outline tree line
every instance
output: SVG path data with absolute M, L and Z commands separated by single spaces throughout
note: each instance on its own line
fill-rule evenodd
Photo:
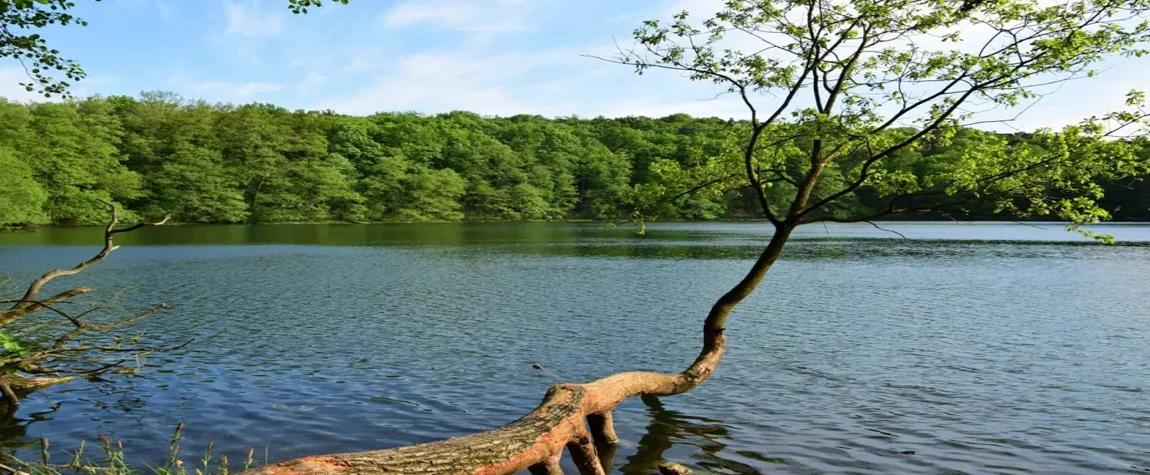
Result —
M 172 216 L 174 221 L 200 223 L 396 222 L 479 220 L 643 219 L 711 220 L 748 218 L 756 214 L 755 193 L 746 187 L 701 186 L 741 178 L 740 170 L 727 169 L 748 131 L 747 123 L 677 114 L 661 118 L 545 118 L 537 116 L 485 117 L 464 111 L 441 114 L 381 113 L 366 117 L 345 116 L 326 111 L 294 111 L 268 104 L 228 105 L 186 100 L 169 92 L 148 92 L 139 97 L 113 96 L 45 103 L 0 103 L 0 226 L 91 225 L 105 222 L 108 202 L 121 207 L 124 221 Z M 962 128 L 953 136 L 908 149 L 896 157 L 898 172 L 921 178 L 929 175 L 933 163 L 961 160 L 965 150 L 996 142 L 1044 146 L 1029 133 L 997 134 Z M 1150 184 L 1143 180 L 1106 183 L 1100 191 L 1115 220 L 1150 219 Z M 832 214 L 865 214 L 887 205 L 875 187 L 865 187 L 827 211 Z M 763 152 L 803 157 L 809 145 L 796 138 Z M 783 173 L 768 182 L 768 193 L 789 194 L 795 180 Z M 987 203 L 982 216 L 1010 214 Z M 822 179 L 832 185 L 847 179 L 833 174 Z M 783 130 L 764 142 L 788 141 Z

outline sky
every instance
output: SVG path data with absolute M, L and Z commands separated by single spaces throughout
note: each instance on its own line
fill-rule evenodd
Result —
M 358 115 L 392 111 L 435 113 L 464 110 L 486 115 L 536 114 L 546 116 L 613 117 L 639 115 L 659 117 L 675 113 L 747 119 L 747 110 L 734 96 L 718 96 L 714 85 L 693 82 L 672 71 L 650 71 L 638 76 L 631 68 L 590 58 L 585 55 L 611 56 L 619 45 L 631 45 L 631 32 L 646 19 L 667 19 L 677 11 L 714 11 L 720 0 L 354 0 L 348 5 L 326 5 L 305 15 L 292 15 L 281 0 L 80 0 L 75 12 L 90 23 L 87 27 L 56 28 L 43 32 L 51 45 L 81 63 L 90 76 L 72 89 L 76 95 L 135 95 L 143 91 L 173 91 L 187 98 L 229 103 L 268 102 L 291 109 L 318 109 Z M 1109 60 L 1094 79 L 1065 83 L 1008 124 L 991 124 L 985 128 L 1029 130 L 1039 127 L 1056 127 L 1121 108 L 1126 90 L 1150 86 L 1150 58 Z M 27 79 L 18 63 L 0 58 L 0 96 L 19 101 L 36 99 L 17 84 Z M 766 106 L 779 100 L 766 95 L 755 99 Z

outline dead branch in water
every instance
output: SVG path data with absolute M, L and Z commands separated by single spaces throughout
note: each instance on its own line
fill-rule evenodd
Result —
M 0 358 L 0 390 L 6 410 L 10 411 L 19 405 L 19 400 L 32 392 L 82 377 L 91 379 L 105 373 L 124 370 L 124 363 L 138 360 L 148 354 L 175 350 L 186 346 L 189 342 L 173 347 L 155 347 L 135 346 L 136 338 L 129 339 L 127 346 L 122 338 L 116 338 L 113 344 L 78 343 L 77 338 L 89 332 L 105 331 L 131 324 L 170 307 L 163 303 L 152 306 L 128 317 L 104 323 L 88 321 L 84 318 L 94 311 L 112 309 L 115 305 L 93 305 L 86 311 L 74 313 L 64 308 L 74 297 L 92 292 L 91 288 L 79 287 L 60 292 L 45 298 L 38 298 L 46 284 L 58 278 L 75 275 L 102 261 L 118 247 L 114 240 L 115 235 L 133 231 L 146 226 L 157 226 L 168 222 L 170 216 L 156 222 L 143 222 L 117 230 L 118 216 L 115 205 L 107 203 L 111 217 L 103 232 L 103 246 L 97 254 L 73 267 L 49 271 L 30 283 L 19 299 L 0 299 L 0 303 L 13 305 L 0 313 L 0 327 L 5 327 L 32 315 L 45 310 L 66 320 L 71 329 L 51 338 L 51 344 L 30 344 L 15 350 L 8 350 Z M 110 364 L 99 356 L 107 354 L 120 354 Z M 39 339 L 43 329 L 38 328 L 28 332 Z M 96 367 L 85 368 L 78 360 L 84 360 Z M 4 333 L 6 339 L 12 338 Z

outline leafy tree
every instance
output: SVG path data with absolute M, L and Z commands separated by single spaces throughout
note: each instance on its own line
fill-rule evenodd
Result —
M 398 203 L 396 218 L 401 221 L 456 221 L 463 218 L 462 207 L 460 201 L 466 191 L 466 183 L 457 173 L 449 169 L 433 170 L 421 167 L 408 174 L 402 183 L 405 194 Z
M 6 147 L 0 147 L 0 170 L 4 171 L 0 176 L 0 228 L 12 226 L 21 226 L 47 224 L 50 220 L 43 208 L 49 196 L 35 179 L 32 168 L 22 161 L 16 158 L 15 154 Z
M 613 219 L 739 219 L 760 217 L 758 194 L 745 182 L 744 142 L 752 131 L 750 123 L 675 115 L 659 119 L 545 119 L 535 116 L 485 118 L 470 114 L 380 114 L 367 118 L 288 110 L 267 104 L 215 105 L 162 92 L 146 92 L 138 98 L 119 96 L 53 104 L 0 104 L 0 147 L 21 164 L 6 178 L 21 183 L 20 193 L 41 189 L 49 198 L 4 205 L 7 216 L 23 216 L 22 224 L 81 224 L 99 221 L 108 199 L 123 204 L 126 219 L 135 214 L 154 220 L 166 215 L 183 222 L 448 221 L 465 219 L 544 220 L 575 218 Z M 883 168 L 905 182 L 927 183 L 995 143 L 1036 156 L 1054 151 L 1043 133 L 999 134 L 959 127 L 950 135 L 932 134 L 884 159 Z M 813 143 L 805 124 L 778 122 L 760 144 L 756 157 L 768 202 L 787 202 L 802 182 Z M 1150 202 L 1146 181 L 1131 176 L 1100 180 L 1102 206 L 1123 220 L 1146 215 Z M 842 218 L 879 213 L 890 206 L 890 191 L 869 183 L 827 204 L 818 215 Z M 867 151 L 857 146 L 823 168 L 811 196 L 825 196 L 850 185 Z M 994 195 L 982 195 L 964 204 L 963 215 L 1024 217 L 1025 211 L 1000 204 Z M 878 135 L 915 134 L 914 127 L 894 127 Z M 1129 144 L 1141 158 L 1150 152 L 1140 141 Z M 920 205 L 942 194 L 909 197 Z M 934 218 L 958 211 L 932 209 Z
M 282 152 L 285 148 L 286 135 L 277 122 L 288 115 L 286 110 L 263 104 L 251 104 L 224 111 L 216 122 L 216 133 L 220 140 L 223 154 L 236 169 L 238 180 L 242 183 L 252 222 L 264 222 L 282 219 L 289 221 L 299 220 L 299 216 L 290 209 L 301 205 L 301 201 L 294 194 L 293 185 L 285 171 L 289 169 L 289 162 Z
M 242 192 L 236 185 L 234 177 L 222 163 L 223 159 L 218 151 L 188 145 L 173 149 L 165 162 L 155 172 L 148 176 L 149 187 L 154 190 L 152 199 L 147 202 L 143 210 L 144 216 L 157 216 L 170 215 L 181 222 L 230 223 L 244 222 L 248 217 L 247 205 Z
M 378 114 L 371 117 L 371 122 L 377 126 L 369 131 L 377 144 L 394 151 L 391 153 L 400 153 L 409 160 L 434 168 L 443 168 L 448 166 L 444 153 L 448 138 L 445 130 L 446 122 L 440 117 L 431 118 L 409 113 L 400 114 Z
M 986 201 L 1020 216 L 1055 216 L 1079 224 L 1108 217 L 1098 206 L 1101 181 L 1145 172 L 1129 142 L 1108 142 L 1097 121 L 1059 131 L 1039 131 L 1034 138 L 1048 152 L 1040 153 L 990 134 L 968 134 L 962 155 L 947 161 L 935 161 L 928 175 L 916 175 L 906 168 L 908 154 L 920 153 L 930 144 L 948 144 L 973 116 L 964 106 L 1014 106 L 1037 95 L 1037 87 L 1084 73 L 1109 54 L 1142 55 L 1148 32 L 1147 23 L 1135 21 L 1147 8 L 1146 2 L 1088 1 L 1049 6 L 1027 1 L 989 3 L 971 11 L 958 11 L 949 2 L 907 0 L 892 2 L 731 1 L 714 17 L 695 23 L 685 11 L 668 24 L 651 21 L 635 32 L 637 50 L 623 51 L 614 61 L 633 66 L 640 72 L 660 68 L 688 73 L 690 79 L 719 83 L 746 103 L 751 120 L 743 134 L 742 161 L 745 178 L 758 196 L 764 216 L 780 229 L 781 240 L 797 225 L 821 221 L 865 221 L 896 212 L 932 210 L 966 211 L 971 202 Z M 836 214 L 835 207 L 862 191 L 874 192 L 886 201 L 880 210 L 867 214 Z M 992 33 L 979 49 L 946 48 L 976 29 Z M 794 184 L 795 193 L 772 197 L 766 190 L 774 179 Z M 759 42 L 765 54 L 730 47 L 738 37 Z M 910 40 L 928 34 L 943 38 L 940 48 L 928 48 Z M 758 103 L 758 95 L 771 92 L 783 98 L 768 107 Z M 1116 116 L 1122 123 L 1136 122 L 1140 115 Z M 1142 96 L 1133 94 L 1129 104 L 1140 105 Z M 838 186 L 827 186 L 827 177 L 838 178 Z
M 354 189 L 355 168 L 348 160 L 338 155 L 332 154 L 319 158 L 309 158 L 292 161 L 287 172 L 288 179 L 292 184 L 293 191 L 291 195 L 294 202 L 291 206 L 280 205 L 274 212 L 280 213 L 293 212 L 295 213 L 278 219 L 273 213 L 271 221 L 324 221 L 328 220 L 357 221 L 361 220 L 364 212 L 363 199 Z
M 579 152 L 574 161 L 574 175 L 577 197 L 575 215 L 601 219 L 611 217 L 621 204 L 619 195 L 622 189 L 629 185 L 632 172 L 629 156 L 614 153 L 604 145 L 591 137 L 582 137 Z
M 253 220 L 302 220 L 355 208 L 355 195 L 363 196 L 367 218 L 410 220 L 448 218 L 545 219 L 582 209 L 573 199 L 595 199 L 595 211 L 621 203 L 641 221 L 652 215 L 716 218 L 750 202 L 775 231 L 744 277 L 714 303 L 703 322 L 703 344 L 697 359 L 680 373 L 626 372 L 584 384 L 556 384 L 536 410 L 504 428 L 420 446 L 418 458 L 407 448 L 314 458 L 261 468 L 264 474 L 290 470 L 417 471 L 515 473 L 557 473 L 557 457 L 566 447 L 583 474 L 603 473 L 592 441 L 616 443 L 611 413 L 621 401 L 635 395 L 660 396 L 689 392 L 711 376 L 725 351 L 725 319 L 762 282 L 798 226 L 823 222 L 866 222 L 898 213 L 989 213 L 1065 219 L 1074 227 L 1111 217 L 1103 205 L 1107 186 L 1143 180 L 1150 174 L 1145 133 L 1149 116 L 1141 93 L 1129 93 L 1128 110 L 1056 130 L 1010 135 L 971 131 L 977 108 L 1018 105 L 1037 96 L 1039 86 L 1081 75 L 1110 54 L 1140 54 L 1150 32 L 1144 17 L 1150 0 L 1084 0 L 1055 5 L 1035 0 L 967 1 L 960 5 L 941 0 L 727 0 L 716 15 L 697 22 L 685 11 L 666 24 L 651 20 L 635 31 L 636 48 L 613 59 L 643 72 L 662 68 L 721 85 L 747 105 L 746 121 L 670 117 L 547 121 L 524 116 L 501 120 L 460 112 L 432 116 L 383 114 L 365 121 L 289 111 L 263 104 L 211 108 L 214 132 L 208 140 L 170 140 L 165 128 L 140 133 L 147 137 L 121 140 L 114 123 L 101 116 L 102 106 L 29 107 L 27 122 L 4 133 L 50 194 L 46 207 L 54 219 L 70 219 L 50 197 L 130 190 L 114 179 L 82 177 L 73 170 L 46 170 L 39 163 L 53 159 L 61 166 L 105 167 L 98 175 L 116 176 L 113 148 L 123 147 L 157 177 L 173 163 L 204 164 L 222 179 L 212 189 L 225 190 L 232 175 Z M 73 152 L 83 139 L 105 153 L 90 164 Z M 202 179 L 192 165 L 172 173 L 171 184 Z M 21 300 L 3 317 L 16 320 L 40 304 Z M 981 45 L 947 48 L 977 31 L 988 32 Z M 138 107 L 129 101 L 108 101 L 113 112 Z M 8 345 L 11 365 L 20 363 L 22 347 Z M 291 5 L 302 10 L 319 2 L 298 0 Z M 33 145 L 24 130 L 47 139 Z M 152 146 L 172 142 L 170 154 Z M 115 222 L 106 233 L 109 250 Z
M 36 179 L 50 195 L 45 210 L 54 222 L 65 224 L 96 224 L 105 220 L 106 210 L 105 202 L 119 202 L 139 196 L 141 184 L 139 175 L 125 168 L 117 146 L 122 133 L 120 125 L 102 100 L 87 100 L 79 102 L 38 104 L 31 108 L 24 139 L 11 145 L 33 169 Z
M 48 46 L 46 40 L 33 30 L 54 25 L 65 26 L 75 24 L 86 26 L 87 22 L 69 13 L 76 3 L 68 0 L 0 0 L 0 58 L 11 58 L 20 62 L 28 73 L 30 82 L 20 84 L 30 92 L 38 92 L 48 97 L 67 93 L 71 81 L 79 81 L 87 75 L 77 62 L 59 56 L 61 52 Z M 63 73 L 64 79 L 57 79 L 57 73 Z
M 410 191 L 404 187 L 404 182 L 408 177 L 408 172 L 415 166 L 403 156 L 380 156 L 369 166 L 364 168 L 364 176 L 359 183 L 360 192 L 367 202 L 367 218 L 374 221 L 386 221 L 390 219 L 394 219 L 401 205 L 406 199 L 405 194 Z
M 120 117 L 138 107 L 134 100 L 115 99 L 32 105 L 29 110 L 15 110 L 5 101 L 0 101 L 0 118 L 19 119 L 0 124 L 0 225 L 37 223 L 47 219 L 68 224 L 93 223 L 93 201 L 105 205 L 111 215 L 104 229 L 103 247 L 95 256 L 71 268 L 53 270 L 32 281 L 19 297 L 0 299 L 0 303 L 13 304 L 0 314 L 0 391 L 3 414 L 9 418 L 27 394 L 81 377 L 94 378 L 121 368 L 126 361 L 141 361 L 148 353 L 177 349 L 132 347 L 142 336 L 126 340 L 121 336 L 113 336 L 109 344 L 77 340 L 81 335 L 106 332 L 133 323 L 167 307 L 162 303 L 128 318 L 101 322 L 89 320 L 90 314 L 116 306 L 88 304 L 91 308 L 73 313 L 71 298 L 93 291 L 83 286 L 41 298 L 41 290 L 52 280 L 77 274 L 102 261 L 117 248 L 114 235 L 165 222 L 170 218 L 118 228 L 119 208 L 112 200 L 130 200 L 141 197 L 139 175 L 124 168 L 121 138 L 125 134 Z M 78 80 L 85 75 L 77 63 L 62 58 L 36 33 L 22 33 L 50 25 L 87 24 L 67 12 L 76 5 L 68 0 L 0 0 L 0 56 L 20 59 L 33 82 L 24 85 L 30 91 L 38 89 L 46 96 L 66 92 L 69 84 L 43 71 L 50 68 L 62 71 L 67 79 Z M 123 149 L 136 152 L 146 168 L 155 172 L 160 182 L 174 177 L 174 187 L 213 175 L 222 169 L 214 166 L 213 149 L 200 144 L 169 141 L 172 163 L 155 155 L 150 139 L 130 141 Z M 56 335 L 49 334 L 53 329 L 40 323 L 24 324 L 24 320 L 42 310 L 65 319 L 71 325 Z M 320 7 L 321 0 L 290 0 L 289 9 L 296 13 L 305 13 L 308 7 Z M 210 166 L 200 175 L 188 166 Z M 208 189 L 227 186 L 209 179 Z M 118 355 L 110 364 L 100 356 L 109 354 Z
M 44 189 L 36 179 L 34 171 L 11 146 L 27 140 L 26 124 L 31 118 L 27 107 L 0 100 L 0 170 L 4 170 L 0 175 L 0 228 L 46 224 L 50 221 L 44 209 L 48 196 Z
M 410 222 L 433 221 L 455 221 L 463 218 L 461 200 L 466 191 L 466 182 L 451 169 L 436 170 L 414 163 L 401 156 L 383 156 L 369 169 L 360 183 L 363 195 L 368 203 L 368 218 L 377 221 L 405 221 Z
M 1146 142 L 1145 136 L 1109 141 L 1120 129 L 1149 126 L 1141 95 L 1130 94 L 1131 112 L 1109 116 L 1119 126 L 1106 130 L 1098 119 L 1057 131 L 1041 130 L 1028 142 L 990 134 L 969 134 L 963 154 L 946 161 L 923 161 L 924 154 L 956 137 L 973 101 L 1008 106 L 1034 94 L 1036 84 L 1084 70 L 1110 53 L 1134 52 L 1146 40 L 1147 26 L 1125 21 L 1150 9 L 1150 2 L 1093 0 L 1049 6 L 1026 0 L 952 2 L 937 0 L 727 0 L 715 16 L 694 23 L 685 11 L 667 25 L 651 20 L 635 32 L 638 51 L 624 51 L 615 61 L 636 67 L 641 73 L 656 67 L 686 73 L 690 78 L 723 84 L 747 104 L 750 121 L 737 129 L 741 153 L 705 153 L 735 163 L 775 232 L 745 276 L 714 303 L 703 324 L 703 346 L 696 360 L 681 373 L 623 372 L 584 384 L 556 384 L 534 411 L 501 428 L 419 446 L 303 459 L 261 468 L 258 473 L 271 474 L 321 461 L 317 470 L 370 470 L 412 474 L 434 466 L 438 472 L 560 473 L 558 458 L 565 447 L 582 475 L 604 474 L 595 443 L 617 443 L 611 413 L 622 400 L 639 394 L 646 398 L 689 392 L 712 375 L 723 354 L 726 339 L 724 323 L 731 311 L 757 288 L 798 226 L 823 221 L 861 222 L 894 213 L 927 210 L 964 210 L 980 199 L 1024 215 L 1051 215 L 1081 224 L 1107 217 L 1098 203 L 1102 181 L 1150 174 L 1139 150 Z M 990 26 L 991 38 L 976 51 L 930 50 L 913 41 L 928 34 L 954 41 L 972 26 Z M 692 167 L 712 167 L 719 180 L 702 188 L 724 184 L 724 163 L 676 161 L 667 153 L 646 163 L 675 172 L 667 176 L 690 175 Z M 887 204 L 874 213 L 856 214 L 858 207 L 841 205 L 867 189 Z M 759 94 L 770 92 L 780 98 L 768 107 L 758 103 Z M 775 179 L 791 187 L 781 194 L 768 192 Z M 898 126 L 902 118 L 914 119 L 915 128 Z M 484 451 L 460 451 L 460 447 L 484 446 Z M 729 36 L 746 34 L 751 38 L 735 42 Z M 638 194 L 644 200 L 659 194 Z
M 136 98 L 119 96 L 56 104 L 0 104 L 0 146 L 22 165 L 6 178 L 22 183 L 19 191 L 42 190 L 49 199 L 20 199 L 20 210 L 6 204 L 7 216 L 28 216 L 27 224 L 83 224 L 99 220 L 106 200 L 123 203 L 127 219 L 134 213 L 153 220 L 169 214 L 183 222 L 446 221 L 465 219 L 544 220 L 573 218 L 708 219 L 754 218 L 760 205 L 756 191 L 745 182 L 744 142 L 752 131 L 750 123 L 674 115 L 659 119 L 545 119 L 534 116 L 487 118 L 461 113 L 436 115 L 380 114 L 367 118 L 287 110 L 267 104 L 214 105 L 162 92 L 147 92 Z M 905 182 L 927 183 L 995 143 L 1036 157 L 1054 150 L 1043 133 L 999 134 L 959 127 L 950 135 L 932 134 L 884 159 L 883 168 Z M 805 124 L 779 122 L 762 140 L 755 158 L 764 176 L 761 181 L 769 202 L 787 202 L 802 182 L 813 143 Z M 1131 176 L 1100 180 L 1102 207 L 1121 219 L 1143 217 L 1150 204 L 1146 181 Z M 872 215 L 890 207 L 890 191 L 869 183 L 825 205 L 819 216 L 841 217 Z M 867 151 L 857 146 L 823 168 L 811 196 L 825 196 L 850 185 Z M 982 195 L 965 202 L 961 213 L 973 217 L 1024 216 L 1025 211 L 1000 204 L 994 195 Z M 914 127 L 893 127 L 879 135 L 915 134 Z M 1141 158 L 1150 152 L 1140 141 L 1129 145 Z M 957 210 L 932 209 L 933 217 L 957 216 Z M 909 197 L 920 206 L 943 194 Z M 1047 196 L 1060 196 L 1048 187 Z
M 227 223 L 242 222 L 249 216 L 236 166 L 225 160 L 215 124 L 222 112 L 204 102 L 189 102 L 171 93 L 147 92 L 138 100 L 128 97 L 112 97 L 107 99 L 123 125 L 125 132 L 121 145 L 128 166 L 143 176 L 145 193 L 130 204 L 150 220 L 169 215 L 178 221 Z
M 370 167 L 385 154 L 384 145 L 378 142 L 373 138 L 372 133 L 378 134 L 378 128 L 369 120 L 357 118 L 347 118 L 339 123 L 329 140 L 329 150 L 347 160 L 358 170 L 362 171 Z

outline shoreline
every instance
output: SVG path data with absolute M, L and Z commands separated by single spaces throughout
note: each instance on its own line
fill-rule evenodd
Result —
M 456 224 L 600 224 L 604 226 L 625 227 L 634 225 L 632 221 L 619 222 L 613 225 L 607 221 L 590 219 L 536 220 L 486 220 L 476 219 L 455 221 L 370 221 L 362 222 L 328 221 L 275 222 L 253 223 L 192 222 L 168 222 L 164 226 L 209 226 L 213 227 L 234 226 L 287 226 L 316 225 L 344 226 L 361 225 L 433 225 Z M 1001 218 L 1002 219 L 981 219 L 963 220 L 941 219 L 876 219 L 875 222 L 929 224 L 1012 224 L 1035 225 L 1066 225 L 1070 223 L 1063 221 L 1032 220 Z M 732 218 L 715 220 L 656 220 L 646 221 L 647 225 L 662 223 L 686 224 L 691 223 L 731 224 L 750 223 L 770 223 L 764 219 L 745 219 Z M 71 225 L 53 224 L 48 225 L 8 228 L 0 227 L 0 232 L 10 233 L 33 232 L 49 229 L 77 229 L 102 227 L 102 225 Z M 1116 220 L 1087 224 L 1086 226 L 1134 225 L 1150 224 L 1150 220 Z M 843 223 L 826 223 L 830 225 L 839 225 Z M 846 224 L 865 224 L 867 223 L 844 223 Z

